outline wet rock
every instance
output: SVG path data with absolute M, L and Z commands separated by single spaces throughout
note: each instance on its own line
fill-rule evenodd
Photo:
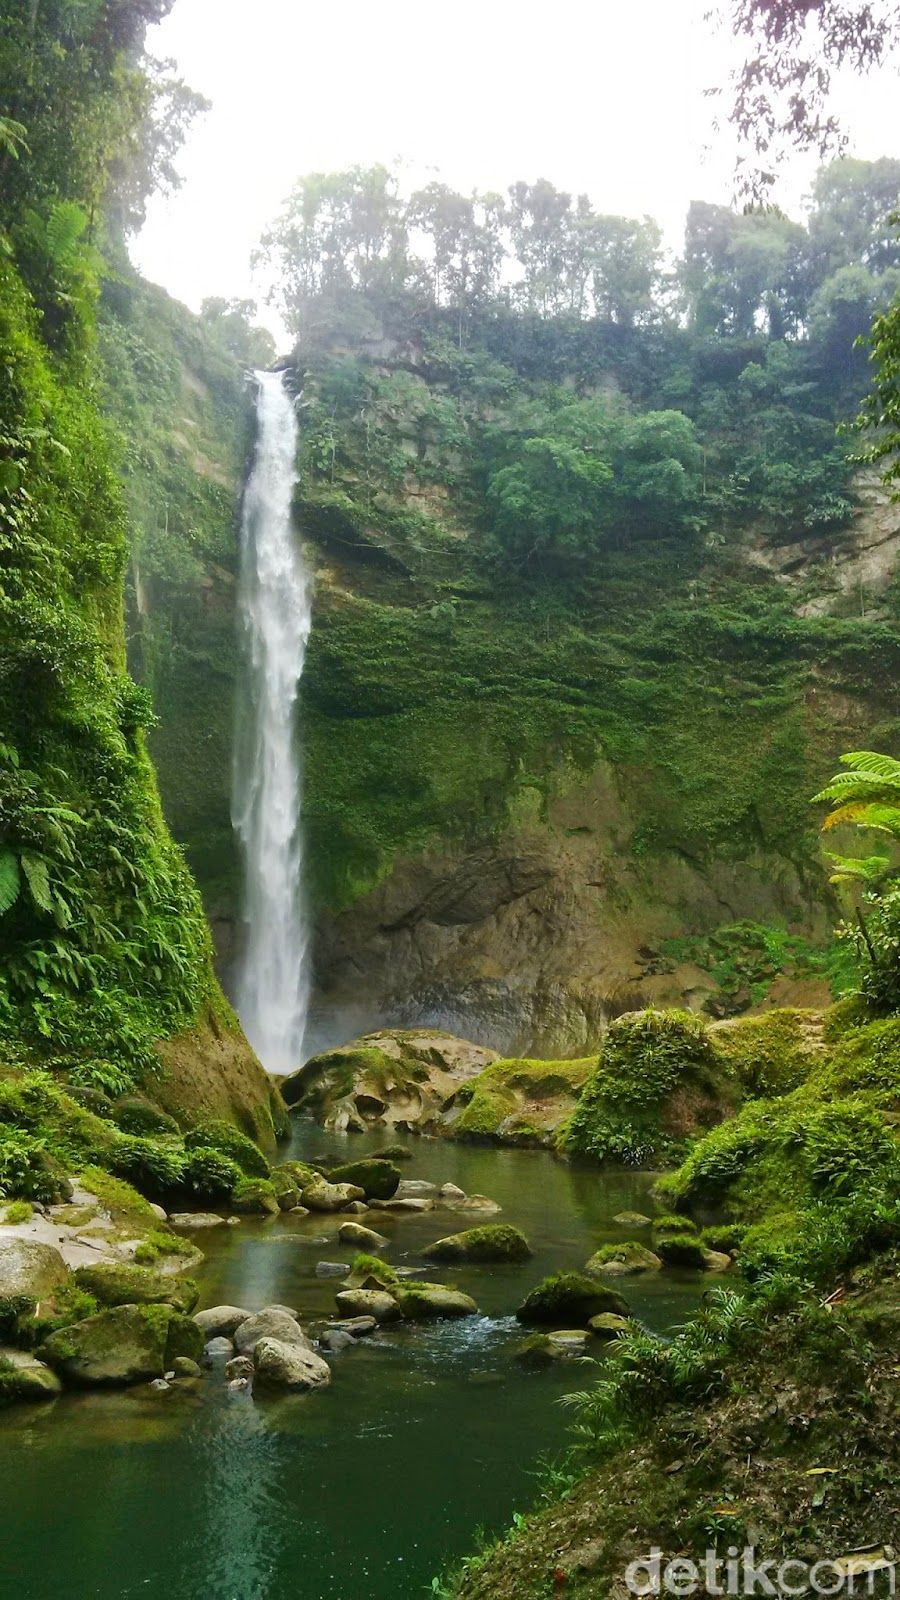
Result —
M 314 1347 L 292 1314 L 280 1307 L 268 1307 L 238 1325 L 234 1335 L 234 1343 L 238 1353 L 255 1352 L 255 1348 L 261 1339 L 270 1338 L 283 1344 L 294 1344 L 309 1351 Z
M 70 1274 L 61 1254 L 55 1246 L 22 1237 L 8 1237 L 0 1241 L 0 1315 L 33 1314 L 38 1302 L 50 1297 L 70 1281 Z
M 177 1356 L 173 1363 L 174 1377 L 182 1379 L 195 1379 L 202 1376 L 202 1369 L 198 1362 L 187 1356 Z
M 660 1256 L 637 1242 L 629 1241 L 620 1245 L 603 1247 L 592 1256 L 586 1264 L 585 1271 L 592 1276 L 614 1278 L 635 1275 L 660 1269 L 662 1262 Z
M 228 1305 L 218 1305 L 195 1313 L 193 1319 L 203 1332 L 207 1339 L 223 1336 L 231 1340 L 239 1324 L 248 1320 L 251 1315 L 250 1310 Z
M 62 1390 L 62 1386 L 55 1372 L 31 1353 L 14 1349 L 1 1349 L 0 1354 L 0 1402 L 33 1401 L 55 1398 Z
M 157 1220 L 165 1223 L 168 1219 L 168 1214 L 162 1206 L 151 1202 L 150 1209 Z
M 350 1266 L 346 1263 L 337 1263 L 325 1261 L 321 1261 L 316 1264 L 315 1273 L 316 1278 L 335 1278 L 342 1279 L 350 1275 Z
M 349 1203 L 344 1209 L 349 1214 L 361 1215 L 366 1213 L 370 1209 L 365 1201 L 357 1200 Z
M 490 1225 L 469 1229 L 435 1241 L 422 1252 L 427 1259 L 443 1261 L 519 1262 L 529 1259 L 532 1253 L 526 1237 L 518 1230 L 508 1225 Z
M 332 1183 L 321 1177 L 302 1191 L 302 1203 L 312 1211 L 327 1212 L 340 1211 L 351 1202 L 364 1199 L 364 1191 L 360 1186 L 348 1183 Z
M 348 1183 L 361 1187 L 365 1200 L 392 1198 L 397 1193 L 400 1182 L 400 1171 L 392 1162 L 370 1158 L 332 1168 L 326 1175 L 331 1183 Z
M 163 1377 L 151 1380 L 148 1386 L 151 1390 L 160 1393 L 170 1392 L 171 1384 Z
M 191 1349 L 179 1348 L 183 1341 L 199 1352 L 203 1337 L 194 1323 L 163 1305 L 126 1305 L 110 1308 L 51 1334 L 39 1353 L 66 1381 L 83 1386 L 123 1385 L 161 1376 L 178 1354 L 191 1354 Z
M 626 1227 L 634 1227 L 649 1226 L 653 1223 L 651 1218 L 639 1212 L 626 1210 L 615 1215 L 612 1220 L 616 1225 Z
M 389 1200 L 376 1202 L 375 1208 L 379 1210 L 397 1214 L 410 1213 L 410 1214 L 427 1212 L 434 1208 L 434 1202 L 432 1198 L 419 1196 L 420 1197 L 394 1198 Z
M 227 1388 L 232 1395 L 237 1396 L 243 1395 L 249 1393 L 251 1389 L 251 1379 L 248 1377 L 238 1377 L 228 1381 Z
M 198 1212 L 194 1213 L 171 1213 L 167 1221 L 171 1227 L 187 1230 L 201 1230 L 224 1225 L 224 1219 L 217 1214 Z
M 382 1289 L 360 1289 L 341 1290 L 336 1297 L 336 1303 L 340 1311 L 350 1317 L 358 1317 L 373 1318 L 378 1324 L 398 1320 L 401 1315 L 399 1306 L 393 1295 Z
M 617 1339 L 627 1332 L 631 1325 L 628 1318 L 608 1312 L 599 1314 L 590 1318 L 588 1325 L 590 1333 L 601 1340 L 606 1341 Z
M 501 1209 L 499 1204 L 486 1196 L 477 1194 L 463 1196 L 461 1200 L 446 1198 L 441 1201 L 442 1208 L 450 1210 L 478 1212 L 487 1215 L 493 1215 L 499 1213 Z
M 242 1355 L 234 1357 L 227 1362 L 225 1368 L 226 1377 L 230 1379 L 245 1379 L 252 1380 L 254 1369 L 253 1361 L 249 1356 Z
M 705 1270 L 713 1272 L 725 1272 L 732 1266 L 732 1257 L 727 1253 L 706 1248 L 704 1252 L 704 1262 Z
M 338 1235 L 340 1242 L 366 1252 L 384 1248 L 388 1242 L 387 1238 L 374 1230 L 357 1223 L 347 1221 L 341 1224 Z
M 533 1335 L 518 1346 L 515 1352 L 515 1360 L 523 1365 L 539 1367 L 558 1361 L 578 1359 L 586 1354 L 588 1336 L 583 1329 L 573 1330 L 561 1330 L 551 1333 Z
M 203 1353 L 206 1364 L 210 1364 L 214 1361 L 230 1358 L 234 1353 L 234 1345 L 231 1339 L 221 1336 L 215 1336 L 205 1344 Z
M 332 1327 L 323 1331 L 320 1340 L 320 1344 L 331 1353 L 338 1353 L 352 1346 L 356 1342 L 353 1336 L 344 1330 L 336 1327 Z
M 396 1292 L 396 1299 L 403 1317 L 409 1320 L 427 1320 L 439 1318 L 457 1318 L 478 1314 L 477 1303 L 469 1296 L 457 1290 L 442 1285 L 416 1284 L 415 1286 L 399 1288 Z
M 531 1291 L 516 1312 L 517 1320 L 526 1323 L 564 1327 L 578 1321 L 583 1327 L 592 1316 L 607 1312 L 627 1316 L 629 1308 L 622 1296 L 585 1275 L 576 1273 L 560 1273 L 546 1278 Z
M 438 1193 L 441 1201 L 465 1201 L 467 1197 L 465 1191 L 453 1183 L 448 1182 L 440 1186 Z
M 331 1380 L 331 1371 L 321 1356 L 297 1343 L 288 1343 L 272 1337 L 264 1337 L 255 1345 L 254 1358 L 257 1383 L 269 1387 L 300 1391 L 327 1386 Z
M 191 1280 L 163 1274 L 156 1270 L 131 1263 L 101 1262 L 95 1265 L 78 1268 L 75 1273 L 76 1286 L 92 1296 L 102 1306 L 115 1306 L 131 1304 L 167 1304 L 185 1315 L 193 1311 L 199 1297 L 197 1285 Z
M 399 1182 L 394 1198 L 403 1199 L 427 1196 L 434 1196 L 438 1191 L 438 1186 L 432 1182 L 420 1179 L 406 1179 Z
M 310 1214 L 308 1207 L 299 1204 L 292 1206 L 287 1214 L 299 1218 Z
M 374 1332 L 378 1325 L 374 1316 L 362 1315 L 336 1321 L 330 1325 L 335 1329 L 346 1332 L 356 1339 L 366 1336 Z

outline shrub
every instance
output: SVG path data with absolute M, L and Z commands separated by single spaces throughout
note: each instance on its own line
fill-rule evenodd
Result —
M 257 1144 L 246 1135 L 226 1121 L 216 1119 L 199 1123 L 184 1136 L 185 1148 L 189 1150 L 200 1148 L 215 1150 L 228 1157 L 238 1166 L 245 1175 L 266 1178 L 270 1172 L 270 1164 Z
M 704 1021 L 687 1011 L 644 1011 L 625 1014 L 610 1025 L 598 1061 L 570 1120 L 566 1140 L 569 1150 L 603 1161 L 642 1166 L 671 1154 L 686 1135 L 719 1120 L 738 1098 L 726 1064 L 716 1051 Z
M 109 1160 L 114 1174 L 124 1178 L 143 1195 L 154 1201 L 164 1200 L 181 1190 L 184 1178 L 185 1162 L 184 1154 L 180 1149 L 138 1136 L 123 1136 L 115 1147 Z
M 174 1118 L 163 1112 L 141 1096 L 131 1096 L 117 1101 L 113 1107 L 112 1114 L 117 1126 L 125 1133 L 138 1135 L 179 1134 L 178 1125 Z
M 233 1207 L 237 1211 L 249 1214 L 270 1215 L 276 1214 L 280 1208 L 272 1183 L 264 1178 L 239 1178 L 231 1197 Z
M 198 1147 L 186 1151 L 183 1169 L 183 1186 L 195 1196 L 205 1201 L 214 1202 L 228 1198 L 242 1181 L 242 1172 L 236 1163 L 217 1149 Z
M 66 1193 L 67 1185 L 63 1174 L 55 1169 L 44 1139 L 15 1128 L 0 1128 L 0 1199 L 11 1198 L 32 1199 L 47 1205 L 58 1200 Z

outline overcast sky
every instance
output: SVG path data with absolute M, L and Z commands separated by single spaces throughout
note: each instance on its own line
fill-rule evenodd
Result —
M 546 177 L 561 188 L 588 193 L 598 210 L 657 217 L 675 248 L 691 198 L 730 202 L 735 148 L 730 136 L 713 133 L 714 108 L 703 90 L 724 80 L 736 46 L 703 20 L 712 0 L 562 0 L 538 5 L 529 0 L 463 0 L 439 6 L 420 0 L 344 0 L 328 6 L 282 0 L 176 0 L 172 13 L 148 38 L 153 54 L 174 58 L 181 75 L 212 102 L 212 110 L 196 122 L 179 161 L 185 184 L 174 197 L 155 199 L 132 253 L 144 273 L 196 309 L 204 296 L 262 294 L 250 276 L 250 252 L 299 174 L 399 159 L 413 187 L 437 173 L 458 188 L 503 189 L 513 180 Z M 883 71 L 865 81 L 839 84 L 836 100 L 850 133 L 852 153 L 867 157 L 899 153 L 896 71 Z M 784 168 L 775 198 L 796 215 L 811 179 L 811 162 L 799 159 Z

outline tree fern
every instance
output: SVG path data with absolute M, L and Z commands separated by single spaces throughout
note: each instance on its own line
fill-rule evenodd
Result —
M 9 850 L 4 850 L 0 855 L 0 915 L 4 914 L 16 903 L 20 891 L 21 881 L 18 860 L 15 854 Z

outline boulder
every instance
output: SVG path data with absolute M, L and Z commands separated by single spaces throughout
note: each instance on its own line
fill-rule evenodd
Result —
M 406 1179 L 400 1181 L 396 1189 L 395 1198 L 400 1199 L 433 1196 L 438 1192 L 438 1185 L 427 1180 L 419 1179 Z
M 100 1306 L 114 1306 L 130 1304 L 167 1304 L 184 1315 L 193 1312 L 199 1298 L 199 1290 L 192 1280 L 165 1275 L 153 1269 L 132 1264 L 107 1262 L 78 1268 L 75 1273 L 75 1282 L 80 1289 L 93 1296 Z
M 464 1317 L 477 1314 L 478 1310 L 476 1302 L 468 1295 L 443 1285 L 417 1284 L 413 1286 L 398 1287 L 395 1297 L 403 1317 L 408 1320 L 417 1320 Z
M 309 1210 L 328 1213 L 339 1211 L 351 1202 L 364 1199 L 364 1191 L 360 1186 L 349 1183 L 333 1183 L 319 1176 L 302 1191 L 302 1202 Z
M 518 1320 L 524 1323 L 553 1326 L 570 1327 L 574 1323 L 586 1324 L 591 1317 L 607 1311 L 627 1317 L 629 1308 L 622 1296 L 585 1275 L 576 1273 L 560 1273 L 546 1278 L 532 1290 L 515 1313 Z
M 387 1238 L 374 1230 L 354 1222 L 348 1221 L 341 1224 L 338 1235 L 340 1242 L 364 1251 L 378 1250 L 384 1248 L 388 1242 Z
M 62 1390 L 62 1386 L 55 1372 L 31 1353 L 12 1349 L 2 1349 L 0 1353 L 0 1403 L 54 1399 Z
M 390 1162 L 385 1160 L 369 1159 L 339 1166 L 330 1170 L 326 1176 L 331 1183 L 349 1183 L 362 1189 L 365 1199 L 389 1199 L 397 1192 L 400 1181 L 400 1170 Z
M 259 1385 L 296 1391 L 303 1391 L 326 1386 L 331 1380 L 331 1372 L 323 1358 L 312 1350 L 293 1342 L 288 1343 L 273 1337 L 262 1337 L 256 1345 L 254 1355 L 256 1380 Z
M 321 1261 L 316 1264 L 315 1273 L 316 1278 L 344 1278 L 350 1275 L 350 1266 L 346 1263 L 337 1263 L 325 1261 Z
M 686 1232 L 666 1234 L 654 1239 L 656 1252 L 664 1265 L 705 1270 L 707 1251 L 695 1234 Z
M 591 1317 L 588 1324 L 589 1331 L 596 1337 L 604 1341 L 614 1340 L 620 1337 L 628 1331 L 631 1325 L 628 1318 L 612 1313 L 607 1312 Z
M 253 1352 L 260 1339 L 269 1338 L 283 1344 L 295 1344 L 309 1351 L 313 1349 L 312 1344 L 292 1314 L 279 1307 L 267 1307 L 237 1326 L 233 1337 L 235 1347 L 240 1354 Z
M 204 1347 L 203 1356 L 205 1364 L 211 1365 L 212 1361 L 231 1358 L 234 1354 L 234 1344 L 232 1339 L 220 1335 L 210 1338 Z
M 398 1320 L 402 1313 L 395 1297 L 383 1289 L 366 1289 L 360 1288 L 341 1291 L 335 1296 L 338 1309 L 348 1317 L 373 1317 L 378 1324 Z
M 529 1259 L 532 1253 L 526 1237 L 518 1230 L 508 1225 L 487 1225 L 466 1230 L 435 1241 L 421 1252 L 428 1259 L 441 1261 L 520 1262 Z
M 588 1336 L 584 1329 L 564 1329 L 550 1333 L 533 1335 L 518 1346 L 515 1352 L 515 1359 L 523 1365 L 536 1366 L 545 1366 L 557 1361 L 579 1359 L 586 1355 Z
M 611 1278 L 629 1276 L 659 1269 L 662 1264 L 661 1257 L 638 1242 L 628 1241 L 620 1245 L 605 1245 L 593 1255 L 586 1264 L 585 1270 L 588 1275 Z
M 465 1191 L 455 1184 L 449 1182 L 440 1186 L 438 1193 L 440 1201 L 451 1201 L 456 1202 L 465 1201 L 467 1197 Z
M 60 1252 L 55 1246 L 22 1237 L 9 1236 L 0 1241 L 0 1320 L 34 1312 L 40 1302 L 51 1297 L 70 1281 L 70 1273 Z
M 251 1312 L 245 1309 L 227 1305 L 219 1305 L 195 1313 L 193 1321 L 200 1327 L 207 1340 L 219 1336 L 231 1339 L 239 1325 L 250 1318 Z
M 202 1351 L 202 1333 L 192 1321 L 164 1305 L 124 1305 L 110 1308 L 51 1334 L 40 1350 L 41 1357 L 69 1382 L 82 1386 L 123 1385 L 162 1376 L 179 1354 L 195 1359 Z
M 173 1359 L 174 1377 L 184 1379 L 195 1379 L 202 1376 L 202 1369 L 197 1361 L 187 1356 L 179 1355 Z
M 237 1379 L 252 1379 L 255 1371 L 253 1361 L 249 1356 L 241 1355 L 234 1357 L 227 1362 L 225 1368 L 226 1377 L 232 1380 Z
M 626 1227 L 635 1227 L 650 1226 L 652 1222 L 651 1218 L 639 1212 L 626 1210 L 615 1215 L 612 1220 L 616 1225 Z
M 399 1214 L 407 1213 L 412 1214 L 428 1212 L 434 1208 L 434 1200 L 428 1197 L 408 1197 L 398 1199 L 396 1198 L 375 1203 L 377 1209 Z
M 464 1195 L 461 1199 L 445 1198 L 440 1201 L 443 1208 L 452 1210 L 477 1212 L 486 1215 L 494 1215 L 499 1213 L 501 1208 L 498 1203 L 486 1196 L 478 1194 Z
M 366 1213 L 370 1209 L 366 1201 L 351 1201 L 344 1209 L 346 1213 L 356 1215 L 361 1215 Z
M 346 1332 L 356 1339 L 374 1332 L 378 1324 L 374 1317 L 364 1315 L 340 1320 L 332 1323 L 332 1328 Z
M 704 1252 L 704 1269 L 713 1272 L 725 1272 L 732 1266 L 732 1258 L 728 1253 L 706 1248 Z
M 351 1347 L 356 1341 L 350 1333 L 337 1327 L 331 1327 L 324 1330 L 320 1338 L 320 1345 L 331 1353 L 339 1353 L 345 1349 Z
M 276 1190 L 270 1180 L 258 1177 L 245 1177 L 236 1184 L 232 1194 L 232 1205 L 237 1213 L 252 1215 L 276 1215 L 281 1208 Z M 296 1203 L 300 1193 L 292 1186 L 290 1192 L 290 1204 Z

